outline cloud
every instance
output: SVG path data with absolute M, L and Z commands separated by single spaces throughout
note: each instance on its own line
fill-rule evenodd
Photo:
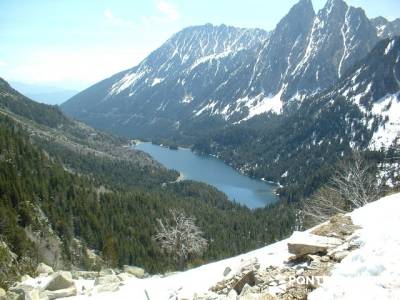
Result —
M 178 9 L 173 5 L 165 0 L 156 0 L 157 15 L 142 18 L 145 23 L 165 24 L 169 24 L 174 23 L 179 20 L 180 16 Z
M 131 29 L 135 27 L 133 22 L 120 17 L 115 16 L 111 9 L 106 9 L 103 14 L 106 19 L 113 25 L 115 26 L 129 28 Z
M 0 59 L 0 67 L 7 66 L 7 63 L 5 61 L 1 61 Z

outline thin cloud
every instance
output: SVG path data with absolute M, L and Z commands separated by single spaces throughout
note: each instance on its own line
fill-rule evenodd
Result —
M 157 15 L 154 16 L 144 17 L 143 20 L 146 23 L 167 24 L 175 23 L 175 22 L 179 20 L 180 16 L 178 9 L 173 5 L 165 0 L 158 0 L 155 2 L 157 10 Z
M 1 61 L 0 59 L 0 67 L 5 66 L 7 66 L 7 63 L 5 61 Z
M 130 28 L 134 28 L 134 24 L 132 21 L 119 17 L 115 16 L 113 12 L 109 9 L 106 9 L 103 14 L 104 14 L 104 16 L 112 25 L 120 27 Z

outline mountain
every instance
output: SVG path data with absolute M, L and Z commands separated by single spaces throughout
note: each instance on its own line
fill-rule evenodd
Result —
M 400 35 L 400 18 L 396 19 L 392 21 L 388 21 L 388 20 L 382 17 L 378 17 L 371 20 L 372 24 L 376 27 L 378 37 L 381 38 L 388 38 Z
M 300 102 L 289 103 L 280 115 L 262 115 L 236 125 L 199 135 L 193 150 L 205 153 L 210 153 L 219 157 L 237 169 L 256 177 L 279 182 L 285 186 L 279 191 L 282 196 L 295 200 L 311 194 L 318 186 L 329 178 L 336 163 L 354 151 L 364 151 L 370 149 L 380 150 L 382 146 L 386 149 L 390 149 L 400 135 L 400 80 L 400 37 L 380 41 L 366 57 L 349 69 L 337 83 L 325 91 L 306 97 Z
M 49 86 L 45 86 L 33 84 L 29 84 L 18 82 L 10 82 L 11 86 L 17 90 L 31 99 L 36 101 L 42 103 L 53 105 L 59 105 L 65 101 L 69 99 L 78 93 L 78 91 L 61 88 L 57 87 Z
M 61 106 L 64 112 L 95 127 L 119 134 L 144 138 L 169 137 L 180 132 L 185 125 L 197 123 L 199 128 L 222 126 L 249 119 L 255 116 L 269 111 L 277 113 L 291 100 L 301 100 L 306 95 L 312 94 L 327 88 L 339 80 L 354 63 L 367 55 L 382 36 L 378 36 L 375 22 L 369 20 L 362 9 L 349 6 L 341 0 L 329 0 L 323 8 L 316 14 L 310 0 L 300 0 L 278 24 L 272 32 L 255 29 L 240 29 L 223 25 L 219 26 L 206 25 L 187 28 L 176 34 L 137 66 L 106 79 L 76 95 Z

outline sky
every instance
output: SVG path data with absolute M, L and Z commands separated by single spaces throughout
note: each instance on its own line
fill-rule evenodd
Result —
M 298 0 L 122 0 L 0 0 L 0 76 L 7 80 L 34 84 L 56 86 L 69 89 L 81 90 L 120 71 L 133 67 L 164 42 L 173 34 L 188 26 L 210 23 L 217 25 L 223 24 L 242 27 L 272 30 L 281 19 Z M 346 0 L 349 5 L 364 7 L 369 17 L 384 16 L 391 20 L 400 16 L 400 0 Z M 312 0 L 316 11 L 324 6 L 325 0 Z

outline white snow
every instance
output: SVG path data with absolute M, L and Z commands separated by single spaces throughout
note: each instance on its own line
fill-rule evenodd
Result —
M 134 85 L 136 81 L 143 77 L 146 73 L 147 72 L 143 71 L 138 73 L 135 72 L 126 74 L 121 80 L 112 85 L 111 91 L 110 91 L 109 95 L 116 95 L 120 93 L 124 90 Z
M 313 300 L 317 300 L 321 299 L 328 300 L 346 300 L 361 299 L 365 300 L 380 299 L 400 299 L 400 236 L 398 229 L 400 226 L 400 194 L 394 194 L 366 206 L 351 213 L 352 219 L 355 224 L 362 226 L 357 242 L 361 245 L 360 249 L 354 251 L 339 264 L 334 269 L 331 276 L 325 279 L 323 286 L 310 294 L 308 299 Z
M 283 91 L 283 89 L 273 96 L 266 97 L 262 94 L 250 99 L 247 97 L 237 100 L 237 103 L 244 103 L 244 106 L 248 107 L 249 111 L 248 116 L 242 120 L 244 121 L 250 119 L 255 116 L 268 112 L 274 112 L 278 114 L 281 112 L 283 105 L 281 98 Z
M 395 41 L 397 40 L 392 40 L 388 45 L 385 50 L 385 55 L 388 55 L 393 48 L 395 44 Z
M 381 115 L 385 119 L 387 116 L 388 120 L 384 125 L 380 126 L 373 136 L 370 143 L 370 149 L 380 149 L 381 147 L 388 148 L 400 134 L 400 101 L 399 99 L 400 93 L 388 95 L 373 105 L 372 113 L 376 115 Z
M 154 78 L 152 84 L 151 85 L 152 87 L 159 84 L 163 81 L 164 81 L 164 78 Z

